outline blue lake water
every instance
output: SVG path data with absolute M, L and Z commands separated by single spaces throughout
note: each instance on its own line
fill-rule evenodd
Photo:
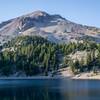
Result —
M 47 79 L 43 80 L 39 79 L 34 79 L 36 80 L 0 80 L 0 100 L 100 100 L 100 81 L 98 80 L 77 80 L 55 79 Z

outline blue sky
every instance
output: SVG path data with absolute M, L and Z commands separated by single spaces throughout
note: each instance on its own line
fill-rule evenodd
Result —
M 0 22 L 13 18 L 18 16 L 32 12 L 38 10 L 42 10 L 47 12 L 51 14 L 59 14 L 66 18 L 67 19 L 68 19 L 77 23 L 88 25 L 100 27 L 100 0 L 0 0 Z

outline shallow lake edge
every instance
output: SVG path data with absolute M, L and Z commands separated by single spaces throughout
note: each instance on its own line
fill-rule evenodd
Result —
M 55 77 L 41 76 L 35 76 L 31 77 L 0 77 L 0 80 L 38 80 L 39 79 L 44 80 L 48 79 L 47 80 L 51 79 L 49 80 L 56 79 L 65 79 L 78 80 L 100 80 L 100 78 L 86 77 L 87 78 L 76 77 L 78 78 L 74 77 Z

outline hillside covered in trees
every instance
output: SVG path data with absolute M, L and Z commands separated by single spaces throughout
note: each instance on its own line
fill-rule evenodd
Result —
M 87 71 L 94 71 L 94 73 L 98 72 L 100 68 L 100 44 L 97 44 L 93 42 L 86 41 L 74 43 L 62 44 L 57 44 L 50 42 L 47 40 L 41 37 L 33 36 L 20 36 L 12 40 L 0 47 L 0 76 L 10 76 L 12 75 L 19 76 L 22 74 L 27 75 L 25 76 L 42 75 L 46 75 L 46 76 L 50 73 L 52 73 L 58 70 L 59 69 L 67 67 L 70 67 L 73 73 L 75 74 Z M 77 59 L 72 59 L 73 54 L 74 55 L 77 51 L 81 52 L 85 51 L 87 54 L 84 58 Z M 70 53 L 72 56 L 70 56 L 69 57 Z

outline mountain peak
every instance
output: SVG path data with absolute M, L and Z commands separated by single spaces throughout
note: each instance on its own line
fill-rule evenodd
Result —
M 50 15 L 44 11 L 38 10 L 39 11 L 35 11 L 29 14 L 25 15 L 26 16 L 30 17 L 34 17 L 45 16 L 43 17 L 48 16 Z
M 97 39 L 99 40 L 95 39 L 100 42 L 100 36 L 96 36 L 99 35 L 96 33 L 100 33 L 100 29 L 99 29 L 95 27 L 84 26 L 70 21 L 66 19 L 61 16 L 56 14 L 52 15 L 45 12 L 46 11 L 41 11 L 39 10 L 34 12 L 18 17 L 8 21 L 6 21 L 0 24 L 0 43 L 2 44 L 8 41 L 17 36 L 22 35 L 32 35 L 41 36 L 46 38 L 51 41 L 58 43 L 66 43 L 72 41 L 74 41 L 79 38 L 82 38 L 88 35 L 90 37 L 95 38 L 99 38 Z

